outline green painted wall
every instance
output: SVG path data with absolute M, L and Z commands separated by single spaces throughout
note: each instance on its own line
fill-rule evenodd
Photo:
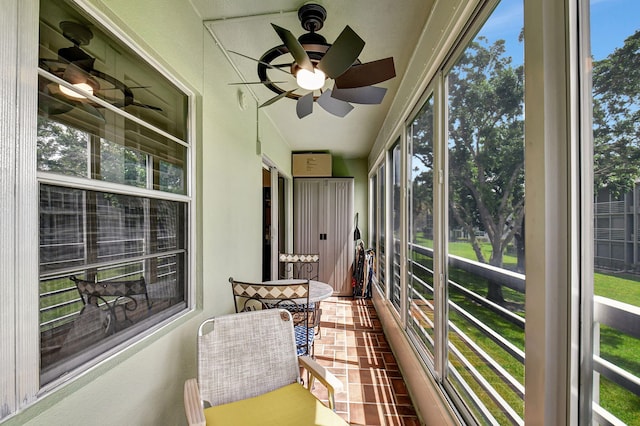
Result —
M 148 1 L 114 0 L 85 0 L 91 14 L 113 25 L 116 30 L 123 33 L 195 94 L 196 122 L 194 127 L 197 207 L 194 220 L 196 244 L 193 248 L 196 310 L 161 328 L 142 342 L 132 345 L 111 359 L 39 396 L 37 402 L 3 422 L 3 426 L 26 425 L 182 425 L 186 423 L 183 406 L 183 384 L 186 379 L 195 376 L 195 333 L 200 322 L 207 317 L 231 312 L 233 303 L 227 279 L 230 275 L 247 280 L 261 279 L 262 245 L 262 155 L 267 156 L 287 176 L 291 176 L 291 149 L 268 119 L 260 118 L 256 126 L 256 103 L 248 96 L 248 108 L 242 110 L 238 105 L 238 87 L 225 84 L 238 79 L 220 50 L 215 44 L 188 0 L 154 0 L 151 8 Z M 335 176 L 355 176 L 355 207 L 360 217 L 360 228 L 365 239 L 367 211 L 367 160 L 335 158 Z M 38 0 L 14 0 L 29 2 L 37 9 Z
M 368 229 L 368 165 L 367 158 L 355 159 L 346 159 L 334 155 L 332 158 L 332 175 L 335 177 L 354 177 L 354 212 L 358 214 L 358 227 L 361 233 L 361 237 L 365 242 L 366 248 Z
M 256 144 L 256 105 L 250 96 L 247 110 L 238 108 L 237 87 L 225 84 L 237 78 L 218 47 L 214 43 L 188 0 L 159 0 L 142 2 L 126 0 L 88 0 L 92 13 L 104 16 L 196 94 L 197 111 L 196 140 L 196 190 L 198 201 L 195 235 L 198 243 L 194 249 L 197 310 L 155 332 L 151 337 L 128 348 L 122 353 L 39 398 L 38 402 L 2 423 L 6 425 L 179 425 L 186 424 L 183 406 L 183 385 L 186 378 L 195 377 L 195 333 L 200 322 L 206 317 L 231 312 L 233 308 L 228 279 L 231 275 L 248 280 L 261 279 L 262 203 L 262 154 L 266 155 L 286 173 L 290 173 L 290 149 L 268 119 L 260 120 L 260 149 Z

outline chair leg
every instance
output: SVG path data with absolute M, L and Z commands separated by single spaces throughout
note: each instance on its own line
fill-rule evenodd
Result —
M 319 302 L 318 301 L 314 314 L 314 324 L 313 322 L 314 327 L 315 335 L 321 337 L 320 323 L 321 323 L 322 310 L 323 309 L 319 308 Z

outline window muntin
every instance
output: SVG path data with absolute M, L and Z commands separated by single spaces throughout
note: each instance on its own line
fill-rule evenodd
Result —
M 41 3 L 37 167 L 40 185 L 40 381 L 44 384 L 99 358 L 120 344 L 148 332 L 150 328 L 186 308 L 189 255 L 189 142 L 187 138 L 188 96 L 126 46 L 107 34 L 100 26 L 62 1 Z M 95 59 L 92 65 L 70 61 L 64 50 L 76 44 L 69 39 L 68 27 L 59 23 L 69 21 L 81 24 L 81 28 L 72 27 L 73 35 L 83 37 L 82 28 L 90 28 L 93 38 L 74 47 Z M 98 83 L 92 96 L 86 93 L 65 94 L 61 88 L 78 76 Z M 88 281 L 94 296 L 83 295 L 70 276 Z M 145 284 L 131 283 L 142 278 Z M 104 295 L 107 289 L 116 293 Z
M 480 422 L 518 423 L 524 415 L 524 232 L 524 118 L 523 55 L 519 35 L 524 25 L 522 0 L 504 0 L 496 7 L 475 36 L 466 46 L 446 76 L 448 131 L 448 260 L 447 275 L 448 317 L 447 373 L 445 385 L 464 405 L 470 415 Z M 499 24 L 508 14 L 511 24 L 509 32 Z
M 592 413 L 594 424 L 609 424 L 612 416 L 626 424 L 640 424 L 640 398 L 636 387 L 630 383 L 640 381 L 640 334 L 637 328 L 628 325 L 640 323 L 640 241 L 638 203 L 638 169 L 640 154 L 638 146 L 640 99 L 640 76 L 637 65 L 640 55 L 640 26 L 637 19 L 638 4 L 631 0 L 624 0 L 604 3 L 590 0 L 590 55 L 593 61 L 592 75 L 593 119 L 593 233 L 594 239 L 593 282 L 593 304 L 594 320 L 592 337 L 593 353 Z

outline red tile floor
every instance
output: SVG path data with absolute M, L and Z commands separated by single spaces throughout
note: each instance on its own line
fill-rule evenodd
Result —
M 384 335 L 374 307 L 370 300 L 332 297 L 322 302 L 321 335 L 316 337 L 315 346 L 315 357 L 320 364 L 326 367 L 341 380 L 344 386 L 343 391 L 336 393 L 336 411 L 352 425 L 364 425 L 368 426 L 381 425 L 421 425 L 410 399 L 405 384 L 394 357 Z M 315 385 L 314 394 L 326 402 L 326 391 L 319 385 Z

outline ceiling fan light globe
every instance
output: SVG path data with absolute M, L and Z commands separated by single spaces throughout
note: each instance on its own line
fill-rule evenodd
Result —
M 66 96 L 77 99 L 85 99 L 86 97 L 80 93 L 72 90 L 67 87 L 63 85 L 59 85 L 60 92 L 62 92 Z M 72 86 L 77 88 L 89 93 L 91 95 L 93 95 L 93 88 L 90 84 L 86 83 L 77 83 Z
M 305 69 L 301 68 L 296 74 L 296 81 L 299 87 L 308 90 L 317 90 L 323 87 L 325 83 L 326 79 L 326 75 L 322 71 L 318 69 L 314 69 L 314 73 Z

